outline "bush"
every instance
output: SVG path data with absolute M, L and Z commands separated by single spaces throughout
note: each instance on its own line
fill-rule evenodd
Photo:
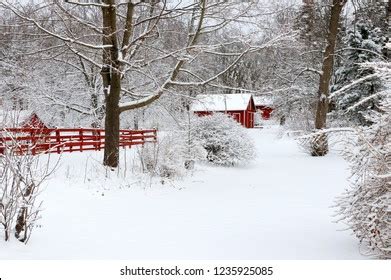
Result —
M 347 159 L 351 162 L 352 174 L 351 182 L 352 186 L 343 196 L 338 199 L 339 214 L 342 215 L 342 221 L 346 222 L 353 231 L 360 241 L 368 250 L 367 254 L 382 258 L 391 258 L 391 182 L 390 180 L 391 172 L 391 98 L 389 95 L 383 104 L 382 113 L 376 113 L 375 117 L 371 120 L 374 124 L 369 127 L 365 127 L 358 130 L 357 136 L 357 141 L 348 143 L 346 155 Z
M 247 163 L 255 157 L 255 152 L 254 145 L 245 128 L 244 128 L 234 120 L 222 114 L 216 114 L 212 116 L 200 117 L 190 116 L 180 131 L 163 132 L 159 133 L 158 142 L 154 144 L 150 143 L 141 148 L 139 154 L 140 165 L 143 173 L 148 173 L 151 177 L 160 177 L 162 184 L 168 179 L 173 179 L 181 177 L 194 167 L 194 162 L 205 160 L 217 165 L 229 166 L 233 166 Z
M 21 154 L 18 151 L 18 143 L 16 140 L 3 146 L 3 152 L 0 156 L 0 222 L 5 241 L 9 241 L 11 237 L 11 232 L 20 241 L 26 243 L 29 241 L 32 231 L 37 225 L 40 215 L 42 202 L 38 199 L 41 192 L 41 186 L 53 172 L 55 167 L 52 170 L 49 164 L 49 160 L 40 162 L 40 156 L 35 156 L 27 151 Z M 5 135 L 12 137 L 15 136 L 5 132 L 1 132 Z
M 171 133 L 169 134 L 160 134 L 158 138 L 158 142 L 154 144 L 150 143 L 141 148 L 140 153 L 140 158 L 142 169 L 144 173 L 148 173 L 153 176 L 157 176 L 162 178 L 169 179 L 179 177 L 183 174 L 184 165 L 184 161 L 182 156 L 182 152 L 184 145 L 182 140 L 177 133 Z
M 194 139 L 206 150 L 206 160 L 216 165 L 233 166 L 241 164 L 245 164 L 255 158 L 255 149 L 253 141 L 249 136 L 245 128 L 243 127 L 236 121 L 224 114 L 215 114 L 208 116 L 200 117 L 195 120 L 191 132 Z

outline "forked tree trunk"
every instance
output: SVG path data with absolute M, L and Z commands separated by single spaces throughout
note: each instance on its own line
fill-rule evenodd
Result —
M 315 124 L 317 130 L 326 128 L 326 124 L 329 101 L 329 88 L 334 66 L 334 55 L 338 32 L 341 12 L 347 0 L 333 0 L 333 4 L 331 9 L 331 13 L 328 31 L 327 45 L 325 50 L 321 76 L 320 77 L 317 105 Z M 312 140 L 312 149 L 311 154 L 314 156 L 325 156 L 328 152 L 328 147 L 327 134 L 321 133 Z
M 117 31 L 117 18 L 116 4 L 114 0 L 106 0 L 103 2 L 109 6 L 102 7 L 103 21 L 103 39 L 102 41 L 104 46 L 111 46 L 105 48 L 103 52 L 103 65 L 101 73 L 103 84 L 103 88 L 105 96 L 106 113 L 105 118 L 105 137 L 104 160 L 104 165 L 111 167 L 117 167 L 119 163 L 119 143 L 120 113 L 119 106 L 121 87 L 121 80 L 119 56 L 120 48 L 119 50 Z

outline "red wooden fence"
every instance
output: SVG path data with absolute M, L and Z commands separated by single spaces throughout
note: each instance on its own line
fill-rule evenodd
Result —
M 0 154 L 4 154 L 5 149 L 12 149 L 14 152 L 22 154 L 29 152 L 32 154 L 43 153 L 56 153 L 95 150 L 101 150 L 105 144 L 105 135 L 104 130 L 100 129 L 80 128 L 43 129 L 39 128 L 5 128 L 0 130 Z M 120 130 L 119 146 L 124 147 L 130 147 L 134 145 L 142 145 L 148 142 L 156 142 L 157 136 L 157 131 L 154 129 L 150 130 Z

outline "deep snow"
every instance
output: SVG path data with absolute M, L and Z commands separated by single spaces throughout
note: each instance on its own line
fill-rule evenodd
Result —
M 257 145 L 258 159 L 249 166 L 237 168 L 213 167 L 205 165 L 198 166 L 194 174 L 172 184 L 141 186 L 139 181 L 128 171 L 125 178 L 123 173 L 106 178 L 99 163 L 103 154 L 93 152 L 64 154 L 57 170 L 42 194 L 44 209 L 40 223 L 42 227 L 35 230 L 27 246 L 14 241 L 6 243 L 0 239 L 0 259 L 7 259 L 357 259 L 364 258 L 359 252 L 356 239 L 339 224 L 334 223 L 332 204 L 335 197 L 343 192 L 347 185 L 346 179 L 348 175 L 347 164 L 337 155 L 332 153 L 325 157 L 314 158 L 303 154 L 292 139 L 285 137 L 281 140 L 277 136 L 278 128 L 270 128 L 249 130 Z M 126 169 L 131 169 L 128 161 Z

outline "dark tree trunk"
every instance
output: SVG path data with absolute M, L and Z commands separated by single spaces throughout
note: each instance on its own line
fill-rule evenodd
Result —
M 331 9 L 331 13 L 328 31 L 327 45 L 325 50 L 321 78 L 320 76 L 318 95 L 315 125 L 316 130 L 326 128 L 326 123 L 329 104 L 329 88 L 334 66 L 334 55 L 338 32 L 339 26 L 340 16 L 343 8 L 346 3 L 346 0 L 333 0 L 333 4 Z M 328 145 L 327 136 L 323 133 L 313 139 L 312 151 L 310 152 L 315 156 L 325 156 L 328 152 Z
M 121 86 L 120 85 L 120 76 L 121 75 L 117 74 L 112 76 L 110 91 L 106 98 L 106 105 L 105 128 L 105 138 L 104 161 L 104 165 L 112 167 L 117 167 L 119 162 L 119 141 L 120 119 L 119 103 Z
M 105 116 L 105 132 L 104 165 L 111 167 L 117 167 L 119 163 L 119 136 L 120 122 L 119 118 L 120 114 L 119 106 L 121 87 L 121 78 L 119 56 L 120 49 L 119 51 L 117 32 L 117 23 L 116 19 L 117 15 L 115 1 L 111 0 L 107 0 L 103 1 L 109 6 L 105 7 L 102 7 L 103 21 L 103 31 L 104 35 L 102 41 L 104 46 L 111 46 L 105 48 L 103 52 L 103 65 L 101 73 L 103 84 L 103 89 L 105 96 L 106 115 Z
M 15 227 L 15 236 L 19 241 L 24 242 L 26 241 L 27 237 L 27 207 L 22 207 L 19 211 Z M 24 233 L 23 234 L 23 235 L 20 234 Z
M 7 227 L 5 227 L 5 241 L 9 241 L 9 228 Z

